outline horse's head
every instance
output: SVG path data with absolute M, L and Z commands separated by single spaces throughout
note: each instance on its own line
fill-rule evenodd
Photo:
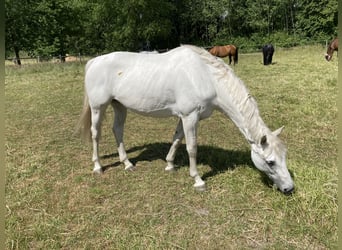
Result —
M 285 146 L 278 137 L 282 129 L 281 128 L 267 135 L 265 135 L 261 138 L 260 142 L 252 144 L 251 157 L 253 162 L 258 169 L 266 174 L 273 182 L 279 189 L 279 190 L 285 194 L 291 194 L 294 189 L 294 184 L 290 174 L 287 168 L 286 161 L 286 150 Z
M 334 50 L 329 44 L 328 50 L 327 48 L 327 53 L 325 55 L 325 59 L 328 61 L 330 61 L 332 57 Z
M 325 59 L 328 61 L 330 61 L 332 57 L 332 52 L 333 52 L 331 48 L 329 46 L 327 53 L 326 55 L 325 53 Z

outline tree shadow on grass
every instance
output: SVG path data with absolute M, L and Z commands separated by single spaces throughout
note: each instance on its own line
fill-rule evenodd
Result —
M 223 172 L 234 169 L 242 165 L 247 165 L 253 167 L 253 164 L 250 157 L 250 151 L 246 151 L 228 150 L 213 146 L 203 145 L 198 145 L 197 160 L 197 164 L 207 165 L 212 169 L 202 176 L 204 180 Z M 129 158 L 134 165 L 141 161 L 152 161 L 161 159 L 165 159 L 171 145 L 170 143 L 152 143 L 127 149 L 127 154 L 129 154 L 138 151 L 142 151 L 135 157 Z M 188 155 L 184 144 L 183 143 L 177 151 L 175 161 L 175 165 L 180 167 L 189 165 Z M 103 169 L 105 171 L 110 168 L 116 167 L 122 165 L 118 160 L 117 162 L 104 166 Z M 101 159 L 118 158 L 118 153 L 102 156 Z

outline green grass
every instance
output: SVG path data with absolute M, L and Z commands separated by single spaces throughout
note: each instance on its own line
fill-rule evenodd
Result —
M 148 118 L 131 113 L 127 117 L 125 139 L 129 156 L 138 168 L 134 171 L 125 171 L 119 163 L 111 130 L 112 111 L 108 109 L 100 145 L 103 164 L 109 167 L 101 177 L 92 175 L 91 145 L 82 143 L 80 139 L 72 135 L 82 107 L 84 65 L 80 63 L 27 65 L 22 67 L 6 66 L 5 104 L 6 144 L 6 245 L 7 249 L 255 249 L 337 249 L 337 56 L 329 63 L 323 59 L 324 48 L 313 46 L 276 51 L 273 65 L 266 67 L 261 64 L 261 54 L 241 54 L 238 65 L 234 67 L 236 74 L 243 80 L 257 100 L 261 114 L 267 125 L 273 130 L 285 124 L 285 129 L 281 136 L 288 146 L 288 167 L 293 175 L 297 191 L 291 196 L 286 196 L 271 187 L 267 179 L 252 166 L 248 144 L 233 123 L 217 111 L 209 119 L 202 121 L 199 127 L 199 170 L 207 184 L 207 191 L 201 193 L 193 190 L 193 181 L 188 172 L 188 159 L 184 145 L 175 157 L 179 170 L 171 174 L 164 171 L 166 164 L 164 160 L 177 122 L 177 118 L 161 119 Z

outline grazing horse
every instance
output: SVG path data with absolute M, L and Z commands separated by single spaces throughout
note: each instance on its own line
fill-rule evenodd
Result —
M 283 193 L 290 194 L 294 189 L 293 181 L 286 165 L 286 147 L 278 136 L 282 128 L 272 132 L 265 124 L 260 116 L 256 101 L 250 94 L 242 81 L 234 74 L 233 70 L 221 60 L 214 57 L 204 49 L 189 45 L 185 45 L 161 54 L 143 54 L 127 52 L 116 52 L 100 56 L 88 61 L 85 70 L 85 90 L 83 110 L 77 128 L 87 137 L 92 138 L 94 167 L 93 172 L 98 173 L 103 172 L 98 153 L 101 122 L 109 103 L 115 110 L 113 130 L 117 144 L 120 162 L 124 164 L 126 170 L 134 167 L 127 156 L 123 140 L 124 125 L 128 109 L 140 114 L 156 117 L 164 117 L 175 116 L 180 118 L 175 131 L 171 147 L 166 157 L 166 170 L 174 170 L 174 161 L 176 151 L 185 137 L 190 166 L 190 175 L 195 181 L 194 187 L 198 190 L 205 190 L 205 184 L 198 172 L 196 163 L 197 149 L 197 127 L 199 121 L 209 117 L 215 109 L 221 111 L 234 122 L 251 146 L 251 157 L 256 167 L 267 175 Z
M 213 55 L 217 57 L 221 57 L 222 58 L 228 56 L 229 58 L 229 65 L 230 65 L 232 61 L 232 57 L 233 57 L 234 63 L 234 65 L 238 63 L 238 49 L 236 46 L 232 45 L 227 45 L 223 46 L 215 46 L 208 50 Z
M 74 62 L 78 61 L 78 58 L 74 56 L 70 56 L 69 54 L 66 54 L 65 58 L 65 62 Z
M 263 55 L 263 64 L 266 65 L 272 64 L 272 60 L 274 52 L 274 48 L 272 44 L 266 44 L 268 45 L 264 45 L 262 49 Z
M 327 52 L 325 56 L 325 59 L 328 61 L 330 61 L 333 55 L 333 53 L 335 50 L 338 51 L 338 38 L 334 38 L 336 39 L 333 39 L 330 43 L 328 47 Z

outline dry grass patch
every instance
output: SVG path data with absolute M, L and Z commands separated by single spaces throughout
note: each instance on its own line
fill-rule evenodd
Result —
M 129 156 L 137 166 L 136 171 L 125 171 L 119 163 L 111 130 L 112 111 L 108 109 L 107 117 L 104 122 L 100 151 L 107 169 L 101 177 L 92 175 L 91 146 L 82 144 L 81 139 L 71 136 L 81 110 L 83 95 L 83 77 L 84 65 L 80 63 L 28 65 L 21 68 L 6 66 L 6 201 L 6 249 L 253 249 L 337 249 L 337 110 L 336 103 L 337 81 L 337 61 L 325 62 L 322 47 L 306 47 L 287 50 L 277 50 L 274 58 L 275 64 L 266 67 L 261 64 L 261 54 L 242 54 L 234 71 L 243 79 L 258 102 L 262 117 L 272 130 L 285 125 L 282 136 L 288 147 L 288 166 L 293 175 L 297 190 L 292 196 L 285 196 L 271 187 L 268 180 L 253 167 L 250 158 L 249 147 L 235 126 L 221 114 L 216 112 L 208 119 L 201 122 L 199 130 L 199 170 L 208 185 L 207 192 L 199 193 L 192 188 L 193 181 L 188 172 L 188 158 L 183 145 L 176 156 L 177 172 L 165 173 L 165 160 L 177 119 L 152 119 L 129 113 L 127 118 L 125 140 Z

